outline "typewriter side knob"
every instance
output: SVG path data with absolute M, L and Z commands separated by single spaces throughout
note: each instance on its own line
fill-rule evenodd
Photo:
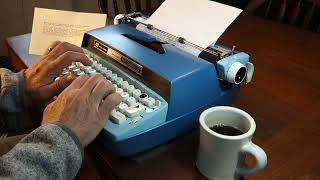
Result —
M 246 66 L 239 62 L 234 62 L 229 68 L 227 74 L 227 81 L 234 84 L 240 84 L 245 78 L 247 73 L 247 69 Z
M 120 19 L 124 18 L 124 14 L 119 14 L 115 16 L 114 20 L 114 24 L 120 24 L 120 21 L 119 23 Z

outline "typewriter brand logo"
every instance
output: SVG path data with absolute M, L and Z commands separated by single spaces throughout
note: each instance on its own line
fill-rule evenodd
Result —
M 96 40 L 94 40 L 94 47 L 104 53 L 107 54 L 108 50 L 107 46 L 106 46 L 98 41 Z

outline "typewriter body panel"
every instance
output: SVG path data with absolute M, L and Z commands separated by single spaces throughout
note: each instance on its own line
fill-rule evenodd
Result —
M 126 24 L 120 24 L 101 28 L 90 31 L 85 34 L 82 46 L 87 54 L 89 54 L 104 66 L 108 66 L 115 71 L 121 71 L 121 74 L 125 74 L 126 78 L 130 78 L 134 81 L 136 86 L 146 90 L 152 96 L 159 101 L 160 104 L 157 109 L 141 116 L 137 123 L 124 122 L 124 124 L 117 124 L 110 119 L 98 137 L 101 142 L 115 153 L 121 156 L 129 156 L 139 153 L 166 142 L 189 131 L 198 126 L 198 118 L 201 112 L 207 108 L 218 105 L 229 105 L 235 98 L 239 90 L 239 85 L 230 85 L 226 88 L 217 76 L 218 74 L 214 65 L 211 63 L 198 57 L 192 56 L 169 44 L 159 42 L 153 37 Z M 162 51 L 153 50 L 154 46 Z

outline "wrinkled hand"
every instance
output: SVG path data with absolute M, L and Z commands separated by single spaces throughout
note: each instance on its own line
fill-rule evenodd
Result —
M 30 94 L 31 98 L 36 101 L 43 101 L 48 100 L 58 94 L 70 84 L 75 78 L 70 76 L 65 76 L 56 81 L 53 80 L 57 77 L 62 73 L 63 69 L 70 65 L 74 62 L 78 61 L 85 65 L 91 65 L 91 61 L 86 57 L 81 48 L 66 42 L 54 42 L 51 46 L 52 50 L 45 52 L 43 56 L 38 60 L 29 68 L 25 72 L 26 92 Z
M 102 75 L 95 75 L 90 77 L 87 75 L 82 75 L 76 79 L 60 94 L 56 100 L 47 106 L 44 112 L 42 124 L 52 123 L 58 121 L 75 132 L 83 146 L 84 147 L 90 143 L 95 138 L 105 125 L 110 113 L 122 100 L 121 96 L 117 93 L 115 93 L 115 89 L 113 85 L 104 79 Z

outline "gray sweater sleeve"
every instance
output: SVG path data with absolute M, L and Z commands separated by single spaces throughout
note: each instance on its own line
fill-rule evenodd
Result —
M 31 127 L 32 124 L 28 115 L 29 111 L 29 107 L 33 106 L 30 95 L 25 91 L 25 86 L 24 69 L 18 73 L 14 73 L 7 69 L 0 68 L 0 114 L 2 118 L 0 116 L 0 124 L 6 123 L 7 129 L 12 130 L 18 131 L 26 128 Z
M 7 112 L 11 113 L 18 112 L 23 112 L 26 108 L 31 106 L 32 102 L 30 96 L 26 93 L 25 89 L 25 85 L 24 70 L 21 71 L 17 73 L 14 73 L 7 69 L 1 68 L 0 69 L 0 88 L 1 86 L 0 93 L 0 109 Z
M 38 128 L 29 134 L 24 138 L 10 151 L 0 158 L 0 179 L 73 179 L 76 175 L 82 163 L 83 150 L 79 140 L 71 130 L 61 124 L 50 124 L 48 125 L 44 125 Z

